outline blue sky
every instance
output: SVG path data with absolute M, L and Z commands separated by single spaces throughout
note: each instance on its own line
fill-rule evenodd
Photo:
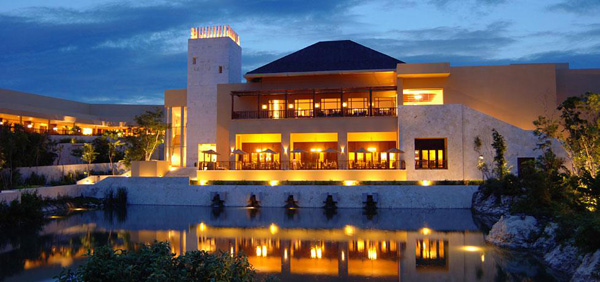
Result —
M 186 48 L 190 27 L 229 24 L 241 37 L 244 73 L 289 53 L 323 40 L 350 39 L 409 63 L 426 62 L 449 62 L 454 66 L 549 62 L 569 62 L 572 68 L 600 68 L 600 0 L 420 0 L 324 1 L 320 0 L 210 1 L 162 0 L 140 1 L 87 0 L 0 0 L 0 87 L 93 103 L 161 103 L 164 89 L 186 88 Z

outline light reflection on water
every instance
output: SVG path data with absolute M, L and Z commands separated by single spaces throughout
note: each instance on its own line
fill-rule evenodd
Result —
M 366 214 L 361 209 L 340 209 L 334 213 L 327 213 L 320 209 L 255 209 L 229 208 L 218 210 L 201 207 L 130 206 L 125 214 L 117 214 L 100 211 L 91 211 L 55 220 L 45 226 L 40 235 L 15 244 L 18 247 L 0 247 L 0 260 L 9 262 L 22 269 L 0 270 L 0 279 L 32 281 L 51 278 L 60 272 L 61 267 L 74 267 L 82 262 L 88 249 L 108 243 L 116 249 L 133 249 L 136 243 L 149 243 L 155 241 L 170 241 L 172 252 L 178 255 L 191 250 L 220 251 L 248 254 L 250 262 L 260 274 L 275 274 L 283 281 L 318 280 L 325 281 L 370 280 L 393 281 L 488 281 L 509 278 L 553 279 L 530 257 L 503 252 L 486 244 L 469 210 L 380 210 L 373 214 Z

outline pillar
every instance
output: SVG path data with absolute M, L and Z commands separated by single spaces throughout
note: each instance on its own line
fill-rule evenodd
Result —
M 338 147 L 339 145 L 338 152 L 338 169 L 343 169 L 347 168 L 348 164 L 347 165 L 348 157 L 348 146 L 347 135 L 348 135 L 346 131 L 344 131 L 338 133 Z
M 290 133 L 288 132 L 282 132 L 281 137 L 281 149 L 282 151 L 280 155 L 281 157 L 282 169 L 287 169 L 289 168 L 290 156 L 291 140 Z
M 339 249 L 338 258 L 338 276 L 341 278 L 347 278 L 348 276 L 348 259 L 349 261 L 348 254 L 349 256 L 348 247 L 348 242 L 338 242 L 338 251 Z
M 184 154 L 184 150 L 185 146 L 184 147 L 185 137 L 185 126 L 186 122 L 185 115 L 185 107 L 181 107 L 181 115 L 180 134 L 180 167 L 184 167 L 184 158 L 185 160 L 187 154 Z
M 172 125 L 171 114 L 172 116 L 172 109 L 171 107 L 167 107 L 166 115 L 167 131 L 166 129 L 165 140 L 165 159 L 170 165 L 171 161 L 171 147 Z

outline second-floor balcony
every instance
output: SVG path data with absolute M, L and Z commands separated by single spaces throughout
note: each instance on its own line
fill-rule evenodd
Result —
M 304 118 L 351 117 L 387 116 L 396 116 L 397 112 L 396 99 L 397 95 L 396 86 L 381 86 L 373 87 L 326 89 L 284 90 L 254 91 L 235 91 L 231 93 L 231 119 L 269 119 Z

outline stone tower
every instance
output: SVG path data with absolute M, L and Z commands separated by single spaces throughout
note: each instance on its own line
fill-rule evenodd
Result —
M 185 154 L 187 167 L 193 167 L 198 158 L 200 148 L 206 148 L 216 144 L 217 110 L 217 84 L 236 83 L 241 82 L 241 49 L 239 37 L 229 26 L 192 28 L 188 44 L 187 117 L 187 130 Z

